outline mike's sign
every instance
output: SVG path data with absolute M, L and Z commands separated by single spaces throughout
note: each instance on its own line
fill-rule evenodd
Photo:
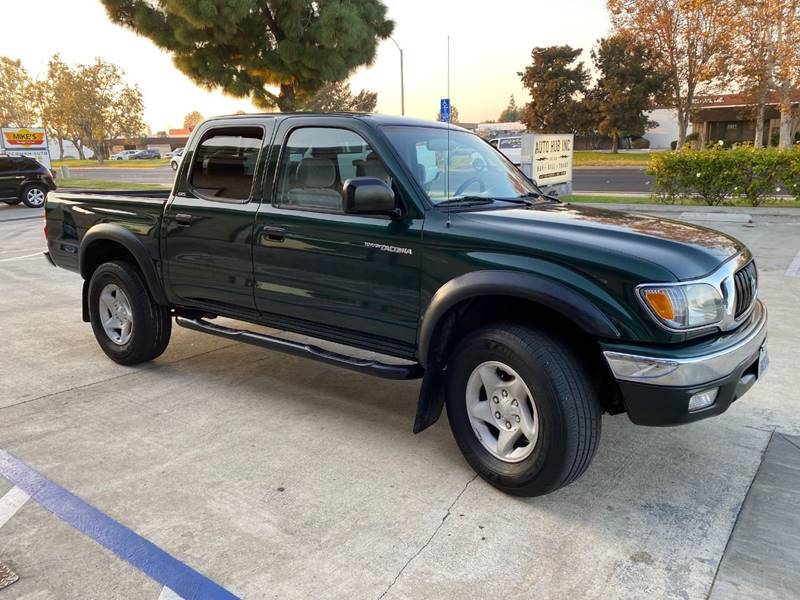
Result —
M 36 160 L 48 168 L 52 169 L 47 137 L 44 129 L 40 128 L 2 128 L 0 131 L 0 153 L 4 153 L 10 156 L 27 156 Z
M 7 149 L 21 149 L 23 148 L 32 149 L 47 148 L 47 143 L 44 129 L 13 128 L 2 128 L 3 145 Z

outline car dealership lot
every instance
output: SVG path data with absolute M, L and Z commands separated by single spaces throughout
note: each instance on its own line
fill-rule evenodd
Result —
M 80 321 L 80 277 L 51 267 L 35 253 L 43 244 L 40 218 L 0 222 L 0 342 L 4 358 L 0 381 L 0 448 L 234 594 L 245 597 L 308 598 L 579 597 L 706 597 L 738 514 L 772 433 L 800 435 L 800 377 L 796 364 L 800 279 L 790 267 L 800 251 L 800 217 L 754 210 L 752 223 L 704 220 L 702 224 L 730 232 L 750 245 L 761 269 L 761 295 L 769 307 L 771 368 L 766 379 L 721 417 L 678 428 L 654 429 L 635 427 L 624 416 L 604 417 L 600 450 L 589 472 L 574 485 L 544 498 L 509 498 L 481 481 L 464 462 L 443 420 L 417 437 L 410 432 L 419 383 L 381 380 L 175 328 L 168 351 L 155 362 L 132 369 L 113 364 L 100 352 L 88 325 Z M 158 598 L 162 586 L 29 499 L 0 529 L 0 560 L 21 578 L 2 593 L 10 598 Z M 14 486 L 0 476 L 0 498 Z

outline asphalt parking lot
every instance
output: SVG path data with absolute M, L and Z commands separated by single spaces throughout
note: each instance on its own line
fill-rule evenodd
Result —
M 381 380 L 175 328 L 168 351 L 154 363 L 126 368 L 110 362 L 95 343 L 90 327 L 80 321 L 80 277 L 49 266 L 37 253 L 44 247 L 41 218 L 8 219 L 12 206 L 0 208 L 0 333 L 0 457 L 38 471 L 43 489 L 57 484 L 84 504 L 71 504 L 70 518 L 86 525 L 81 506 L 89 505 L 227 591 L 246 598 L 642 598 L 705 598 L 711 593 L 735 523 L 773 434 L 800 436 L 800 372 L 797 368 L 800 280 L 800 214 L 754 212 L 752 222 L 702 221 L 745 240 L 756 255 L 760 272 L 760 294 L 769 307 L 771 368 L 766 378 L 723 416 L 683 427 L 662 429 L 634 427 L 625 416 L 605 416 L 600 450 L 587 474 L 574 485 L 543 498 L 523 499 L 508 497 L 478 479 L 462 458 L 444 419 L 418 437 L 410 433 L 419 383 Z M 0 477 L 0 560 L 20 577 L 0 597 L 42 599 L 172 598 L 160 582 L 105 548 L 44 503 L 11 495 L 14 484 Z M 737 587 L 715 588 L 715 597 L 735 597 Z

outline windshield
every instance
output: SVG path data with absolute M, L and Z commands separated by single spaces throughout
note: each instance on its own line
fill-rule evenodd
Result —
M 514 199 L 540 194 L 539 190 L 511 163 L 492 146 L 474 134 L 458 130 L 449 130 L 442 128 L 418 126 L 387 126 L 382 128 L 390 141 L 421 185 L 433 203 L 456 201 L 461 198 Z

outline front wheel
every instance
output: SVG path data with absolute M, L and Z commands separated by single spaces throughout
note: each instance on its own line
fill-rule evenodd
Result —
M 131 263 L 120 261 L 103 263 L 96 270 L 90 280 L 88 297 L 90 320 L 96 338 L 101 348 L 109 358 L 120 364 L 131 365 L 151 360 L 161 355 L 167 347 L 171 333 L 171 319 L 168 309 L 154 302 L 138 269 Z
M 554 491 L 578 479 L 588 467 L 596 451 L 600 437 L 601 413 L 596 394 L 585 368 L 562 342 L 553 336 L 520 325 L 508 324 L 483 328 L 466 337 L 455 350 L 447 368 L 447 412 L 453 434 L 465 458 L 480 476 L 504 492 L 520 496 L 538 496 Z
M 22 202 L 28 207 L 33 208 L 40 208 L 44 206 L 48 190 L 46 187 L 40 184 L 32 184 L 25 187 L 22 192 L 21 197 Z

